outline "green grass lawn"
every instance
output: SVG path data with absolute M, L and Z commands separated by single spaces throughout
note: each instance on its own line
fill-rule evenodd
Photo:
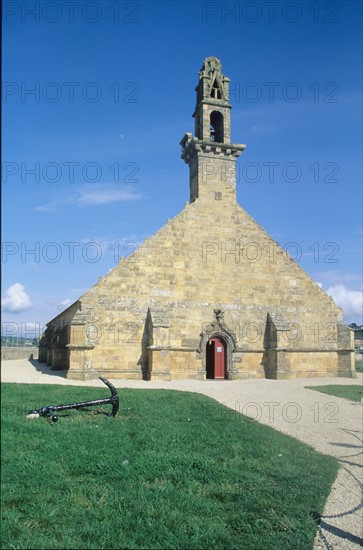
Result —
M 363 373 L 363 361 L 356 361 L 355 365 L 356 369 L 357 372 L 362 373 Z
M 59 412 L 59 423 L 51 424 L 44 419 L 25 420 L 27 411 L 44 405 L 64 403 L 107 396 L 103 388 L 86 388 L 43 385 L 3 384 L 2 413 L 2 549 L 99 549 L 144 548 L 197 549 L 212 548 L 268 550 L 284 549 L 305 550 L 312 548 L 317 522 L 338 470 L 338 462 L 333 458 L 322 455 L 300 442 L 249 419 L 207 397 L 196 394 L 159 390 L 119 390 L 121 404 L 119 413 L 114 419 L 84 411 Z
M 351 401 L 360 401 L 363 396 L 363 387 L 360 385 L 326 385 L 324 386 L 307 386 L 306 389 L 310 389 L 338 397 L 344 398 Z

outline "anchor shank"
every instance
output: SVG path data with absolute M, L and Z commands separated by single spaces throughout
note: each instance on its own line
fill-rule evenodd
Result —
M 102 399 L 86 401 L 77 403 L 67 404 L 62 404 L 55 406 L 51 406 L 52 409 L 56 411 L 60 411 L 74 409 L 80 409 L 89 406 L 94 406 L 104 404 L 109 404 L 114 402 L 114 397 L 109 397 L 111 398 L 106 398 Z
M 118 394 L 115 387 L 106 378 L 100 377 L 100 379 L 104 384 L 108 386 L 111 392 L 111 396 L 110 397 L 94 400 L 84 401 L 76 403 L 65 404 L 55 405 L 57 406 L 49 405 L 36 410 L 29 411 L 29 414 L 50 415 L 52 419 L 55 423 L 57 421 L 57 417 L 54 413 L 54 411 L 61 411 L 73 409 L 79 409 L 87 407 L 92 406 L 107 404 L 112 404 L 112 412 L 107 416 L 113 416 L 113 417 L 117 414 L 119 406 L 119 399 Z

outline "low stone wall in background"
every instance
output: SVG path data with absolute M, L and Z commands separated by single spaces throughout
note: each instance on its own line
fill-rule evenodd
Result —
M 38 353 L 39 349 L 36 347 L 9 347 L 1 346 L 1 360 L 29 359 L 33 353 L 33 358 L 36 359 L 38 358 Z

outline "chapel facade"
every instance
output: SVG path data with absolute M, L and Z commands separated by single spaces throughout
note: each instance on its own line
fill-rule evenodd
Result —
M 246 145 L 231 143 L 229 79 L 222 74 L 220 61 L 213 56 L 204 60 L 196 89 L 195 136 L 187 132 L 181 141 L 182 158 L 189 167 L 190 181 L 190 201 L 183 210 L 127 258 L 121 258 L 119 264 L 68 308 L 48 323 L 40 341 L 39 360 L 57 369 L 66 369 L 70 379 L 86 379 L 98 377 L 147 380 L 268 378 L 285 379 L 298 377 L 355 376 L 353 333 L 342 321 L 342 312 L 333 301 L 236 202 L 236 162 Z

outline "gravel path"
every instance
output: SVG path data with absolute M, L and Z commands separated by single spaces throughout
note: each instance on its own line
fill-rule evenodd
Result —
M 362 457 L 363 430 L 362 403 L 357 403 L 311 390 L 304 387 L 332 384 L 358 385 L 362 383 L 363 375 L 359 373 L 357 379 L 335 378 L 301 379 L 281 381 L 270 380 L 206 381 L 189 380 L 167 382 L 112 380 L 113 384 L 119 388 L 166 389 L 201 393 L 211 397 L 231 408 L 273 428 L 292 436 L 310 445 L 320 452 L 336 457 L 340 463 L 340 470 L 324 510 L 320 527 L 315 540 L 314 549 L 354 550 L 363 546 Z M 67 380 L 63 371 L 53 371 L 48 367 L 35 361 L 21 360 L 3 361 L 1 368 L 1 376 L 2 382 L 95 386 L 104 387 L 100 380 L 80 381 Z

